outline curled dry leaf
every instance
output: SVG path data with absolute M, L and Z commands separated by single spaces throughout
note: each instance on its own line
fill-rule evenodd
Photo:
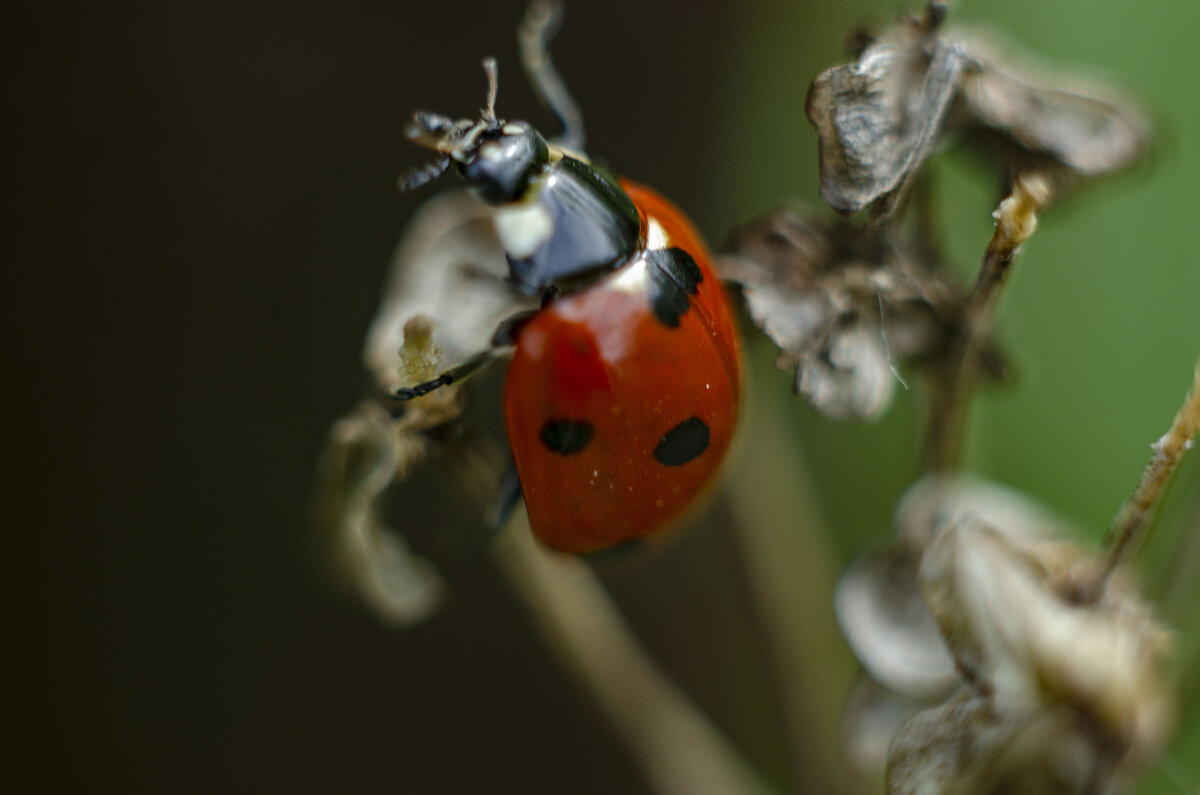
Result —
M 806 396 L 818 411 L 833 419 L 875 419 L 889 406 L 899 380 L 897 364 L 936 361 L 947 353 L 950 340 L 957 331 L 968 296 L 946 273 L 919 265 L 915 257 L 888 243 L 883 236 L 842 221 L 827 222 L 786 208 L 768 213 L 734 233 L 719 264 L 723 278 L 741 284 L 751 318 L 781 349 L 776 365 L 784 370 L 795 370 L 794 390 Z M 979 351 L 981 369 L 996 376 L 1003 373 L 1003 361 L 993 349 L 984 347 Z
M 492 227 L 491 210 L 463 190 L 434 197 L 418 210 L 402 238 L 392 263 L 380 310 L 370 329 L 364 351 L 365 364 L 377 383 L 379 397 L 361 404 L 331 427 L 318 476 L 318 528 L 323 557 L 332 564 L 334 577 L 358 594 L 383 621 L 407 625 L 422 620 L 437 606 L 443 592 L 441 580 L 433 566 L 410 551 L 402 530 L 386 526 L 384 514 L 388 494 L 436 450 L 465 459 L 448 461 L 451 472 L 470 489 L 479 480 L 477 463 L 466 446 L 437 444 L 430 433 L 460 419 L 464 406 L 462 387 L 456 383 L 404 404 L 393 404 L 381 394 L 430 379 L 447 367 L 491 347 L 491 338 L 500 321 L 526 305 L 503 282 L 507 262 Z
M 972 134 L 983 134 L 990 140 L 999 136 L 1011 144 L 1004 153 L 1014 161 L 1011 170 L 1018 173 L 1034 170 L 1047 171 L 1066 183 L 1123 171 L 1143 159 L 1150 143 L 1150 124 L 1135 102 L 1104 82 L 1042 64 L 995 37 L 976 32 L 954 31 L 943 37 L 969 55 L 969 64 L 963 75 L 956 123 Z
M 856 62 L 831 68 L 813 80 L 806 98 L 806 114 L 818 133 L 822 199 L 840 213 L 851 214 L 876 201 L 884 200 L 893 205 L 910 177 L 919 169 L 935 145 L 959 85 L 964 63 L 963 55 L 955 46 L 942 43 L 935 36 L 912 25 L 901 22 L 865 49 Z
M 946 698 L 959 684 L 953 659 L 946 647 L 917 587 L 919 555 L 908 549 L 893 547 L 857 559 L 840 579 L 835 592 L 834 607 L 839 626 L 849 646 L 870 677 L 888 690 L 911 701 L 928 703 Z
M 427 455 L 429 441 L 402 420 L 396 422 L 377 402 L 364 402 L 332 426 L 318 470 L 318 526 L 320 550 L 338 583 L 358 594 L 377 616 L 391 624 L 408 625 L 421 621 L 436 609 L 443 595 L 442 581 L 432 565 L 412 552 L 400 535 L 386 526 L 383 517 L 386 493 L 398 479 L 402 479 Z
M 1041 67 L 991 37 L 970 33 L 942 33 L 904 19 L 888 29 L 864 49 L 855 62 L 831 68 L 813 80 L 806 101 L 806 114 L 818 133 L 822 198 L 839 212 L 850 214 L 869 206 L 886 216 L 898 205 L 905 187 L 943 137 L 965 134 L 986 149 L 997 151 L 1008 164 L 1009 176 L 1035 169 L 1052 175 L 1059 190 L 1079 181 L 1126 169 L 1144 156 L 1149 142 L 1149 125 L 1135 105 L 1100 83 Z

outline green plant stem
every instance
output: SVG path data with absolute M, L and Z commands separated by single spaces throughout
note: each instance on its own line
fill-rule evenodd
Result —
M 610 599 L 586 566 L 577 559 L 544 551 L 533 541 L 524 512 L 518 510 L 495 549 L 498 563 L 517 594 L 523 599 L 551 651 L 607 718 L 656 792 L 702 795 L 725 795 L 729 793 L 768 793 L 771 789 L 677 686 L 655 665 L 630 631 Z

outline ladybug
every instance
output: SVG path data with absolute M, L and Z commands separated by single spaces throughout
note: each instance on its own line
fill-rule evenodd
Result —
M 495 116 L 496 70 L 492 59 L 483 62 L 489 77 L 488 104 L 478 121 L 454 121 L 435 114 L 416 112 L 409 138 L 442 154 L 438 161 L 409 178 L 407 188 L 425 183 L 454 165 L 478 198 L 495 207 L 494 226 L 507 255 L 510 285 L 521 293 L 542 298 L 541 308 L 504 321 L 493 340 L 496 349 L 512 348 L 503 397 L 508 439 L 533 533 L 545 546 L 568 553 L 591 553 L 661 532 L 679 518 L 715 476 L 730 445 L 738 416 L 741 387 L 740 344 L 727 299 L 700 236 L 680 210 L 649 188 L 613 176 L 583 155 L 579 115 L 541 49 L 547 24 L 524 59 L 540 96 L 564 123 L 564 135 L 551 143 L 526 122 L 501 120 Z M 467 376 L 490 357 L 485 351 L 430 381 L 390 395 L 405 401 Z

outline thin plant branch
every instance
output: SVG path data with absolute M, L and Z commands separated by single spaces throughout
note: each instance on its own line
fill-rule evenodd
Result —
M 585 148 L 585 135 L 582 111 L 570 93 L 549 56 L 548 44 L 558 31 L 563 15 L 561 3 L 556 0 L 536 0 L 529 5 L 526 16 L 518 31 L 522 64 L 538 98 L 559 120 L 562 130 L 554 141 L 566 149 L 579 152 Z
M 495 549 L 500 567 L 529 610 L 552 652 L 608 719 L 656 792 L 722 795 L 729 793 L 768 793 L 772 791 L 732 745 L 648 656 L 586 565 L 574 558 L 547 552 L 535 544 L 523 511 L 517 511 Z
M 988 244 L 971 297 L 962 320 L 962 327 L 949 358 L 943 367 L 931 401 L 927 458 L 931 471 L 944 471 L 956 468 L 962 452 L 962 434 L 966 418 L 967 402 L 975 376 L 974 369 L 979 340 L 985 338 L 992 326 L 995 306 L 1000 292 L 1023 245 L 1036 229 L 1038 214 L 1051 200 L 1050 183 L 1040 174 L 1032 173 L 1018 177 L 1009 196 L 1002 201 L 993 215 L 996 220 L 995 230 Z
M 1093 584 L 1085 593 L 1089 602 L 1099 597 L 1111 575 L 1142 539 L 1165 488 L 1183 455 L 1192 445 L 1194 437 L 1200 429 L 1200 361 L 1197 361 L 1193 383 L 1167 432 L 1151 445 L 1153 456 L 1144 469 L 1136 488 L 1117 513 L 1110 528 L 1104 561 Z

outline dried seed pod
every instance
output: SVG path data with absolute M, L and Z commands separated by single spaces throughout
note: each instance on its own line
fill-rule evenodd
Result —
M 720 260 L 721 276 L 741 285 L 750 317 L 780 348 L 777 367 L 795 370 L 794 390 L 807 397 L 815 409 L 831 419 L 869 420 L 879 417 L 889 405 L 899 380 L 897 368 L 901 363 L 934 363 L 944 357 L 959 326 L 968 295 L 944 272 L 921 265 L 916 255 L 892 243 L 881 232 L 842 221 L 827 221 L 786 208 L 768 213 L 735 232 L 724 248 L 731 252 Z M 1003 360 L 992 347 L 980 348 L 980 370 L 996 377 L 1003 375 Z

